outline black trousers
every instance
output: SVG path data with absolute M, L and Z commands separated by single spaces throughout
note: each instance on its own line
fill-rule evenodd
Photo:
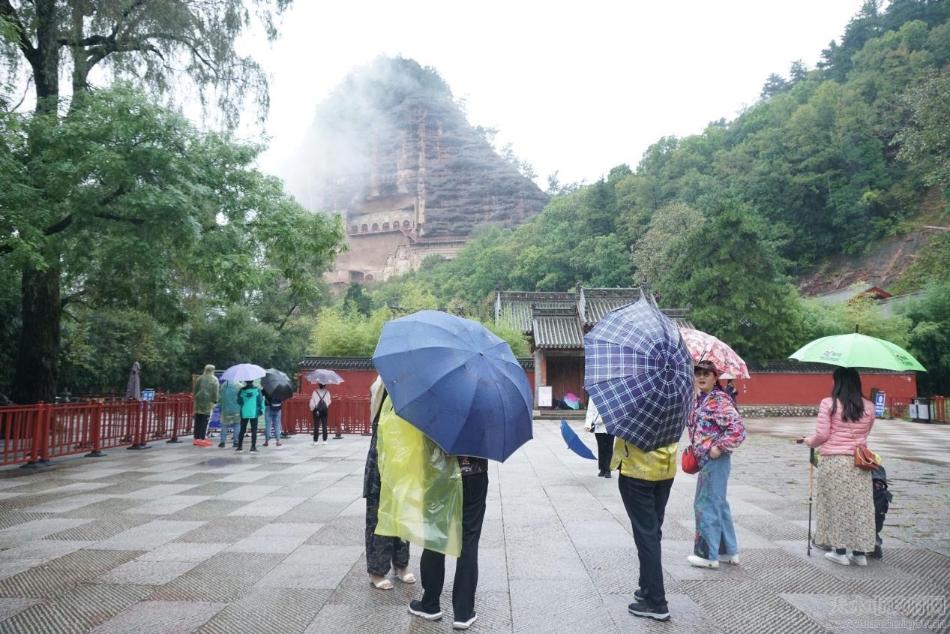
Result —
M 601 473 L 605 473 L 610 471 L 610 464 L 612 459 L 614 438 L 612 435 L 605 433 L 595 433 L 598 449 L 598 465 Z
M 258 418 L 257 417 L 249 419 L 242 418 L 240 432 L 237 445 L 238 449 L 242 448 L 245 434 L 248 428 L 249 422 L 252 431 L 251 434 L 251 447 L 256 449 L 256 443 L 258 422 Z
M 474 613 L 474 603 L 478 577 L 478 546 L 485 513 L 488 484 L 488 473 L 481 473 L 462 477 L 463 495 L 462 539 L 461 551 L 457 563 L 452 596 L 454 616 L 455 621 L 467 621 Z M 431 613 L 440 612 L 440 596 L 443 588 L 445 575 L 444 554 L 424 549 L 420 561 L 421 582 L 424 592 L 421 602 L 425 611 Z
M 195 414 L 194 416 L 194 439 L 205 439 L 209 421 L 209 414 Z
M 662 525 L 673 479 L 656 481 L 643 480 L 620 475 L 618 482 L 621 497 L 632 526 L 634 538 L 637 549 L 640 569 L 639 588 L 653 607 L 664 609 L 667 607 L 661 562 L 661 551 Z
M 316 409 L 312 411 L 313 417 L 313 438 L 314 442 L 318 441 L 319 430 L 322 424 L 323 441 L 326 441 L 328 436 L 328 410 L 322 413 L 322 414 Z

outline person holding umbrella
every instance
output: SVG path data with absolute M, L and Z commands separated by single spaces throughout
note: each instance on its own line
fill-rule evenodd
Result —
M 628 612 L 637 617 L 666 621 L 671 618 L 665 592 L 661 559 L 662 524 L 676 469 L 676 454 L 678 442 L 684 428 L 693 387 L 689 354 L 674 323 L 658 309 L 652 299 L 644 296 L 637 302 L 608 313 L 585 336 L 585 387 L 603 419 L 607 431 L 616 437 L 611 468 L 619 471 L 618 488 L 632 527 L 639 563 L 638 589 L 634 593 L 634 602 L 628 605 Z
M 855 466 L 854 455 L 856 447 L 864 446 L 874 422 L 874 405 L 863 397 L 859 373 L 855 369 L 840 367 L 834 371 L 832 395 L 820 403 L 815 433 L 798 441 L 812 448 L 817 448 L 821 458 L 817 468 L 816 485 L 817 489 L 816 502 L 817 526 L 814 540 L 816 544 L 826 544 L 836 549 L 825 553 L 826 558 L 841 565 L 867 566 L 866 553 L 873 551 L 875 546 L 875 516 L 873 495 L 872 472 Z
M 713 361 L 704 360 L 697 363 L 693 369 L 698 390 L 687 424 L 691 447 L 701 469 L 698 475 L 694 501 L 696 528 L 693 554 L 686 557 L 692 566 L 717 569 L 720 561 L 739 564 L 738 544 L 727 496 L 727 486 L 731 463 L 731 453 L 744 441 L 746 434 L 744 424 L 730 397 L 720 386 L 718 380 L 719 371 Z
M 478 548 L 486 506 L 488 483 L 488 459 L 503 461 L 532 437 L 532 392 L 525 373 L 505 342 L 476 322 L 437 311 L 426 310 L 385 323 L 373 360 L 386 387 L 395 413 L 441 449 L 440 454 L 457 457 L 461 489 L 461 538 L 452 596 L 455 629 L 467 629 L 476 621 L 475 600 L 478 576 Z M 423 596 L 409 603 L 409 614 L 429 620 L 441 620 L 440 597 L 444 581 L 444 550 L 440 552 L 427 547 L 422 554 L 420 567 Z M 380 450 L 380 465 L 386 465 L 388 453 L 404 453 L 401 447 L 390 447 L 384 442 Z M 387 474 L 381 467 L 385 496 Z M 426 508 L 441 506 L 427 499 Z
M 253 380 L 247 380 L 237 394 L 237 400 L 241 408 L 241 424 L 236 451 L 242 451 L 244 436 L 250 424 L 252 434 L 250 452 L 256 452 L 256 437 L 259 417 L 264 413 L 264 404 L 260 389 L 255 385 Z
M 814 543 L 835 548 L 824 556 L 841 565 L 867 566 L 866 554 L 875 548 L 875 516 L 873 496 L 872 471 L 878 464 L 866 464 L 867 439 L 874 422 L 874 405 L 863 397 L 860 376 L 855 368 L 872 368 L 896 371 L 927 371 L 908 351 L 891 342 L 857 333 L 857 327 L 855 333 L 822 337 L 807 343 L 789 357 L 798 361 L 823 363 L 838 366 L 833 373 L 833 388 L 830 396 L 821 402 L 814 434 L 797 440 L 813 449 L 817 448 L 821 458 L 817 468 L 817 525 Z
M 312 413 L 313 421 L 313 445 L 316 446 L 319 440 L 319 433 L 322 425 L 323 439 L 323 443 L 326 444 L 328 435 L 328 413 L 329 407 L 332 401 L 332 396 L 324 383 L 318 383 L 317 389 L 314 390 L 309 401 L 309 407 Z
M 218 400 L 219 392 L 219 380 L 214 376 L 215 365 L 207 364 L 204 369 L 203 374 L 197 379 L 193 390 L 194 406 L 194 435 L 193 444 L 197 446 L 209 447 L 212 443 L 206 439 L 206 436 L 210 414 Z
M 268 447 L 271 436 L 271 430 L 273 425 L 273 434 L 278 448 L 282 447 L 281 439 L 281 424 L 282 402 L 293 395 L 293 386 L 289 377 L 284 373 L 271 367 L 262 379 L 261 384 L 266 406 L 265 417 L 265 438 L 264 447 Z

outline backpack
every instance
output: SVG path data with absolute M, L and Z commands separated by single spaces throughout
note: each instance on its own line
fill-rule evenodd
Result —
M 328 407 L 324 400 L 323 401 L 323 396 L 321 396 L 315 409 L 316 412 L 321 415 L 325 415 L 328 411 Z

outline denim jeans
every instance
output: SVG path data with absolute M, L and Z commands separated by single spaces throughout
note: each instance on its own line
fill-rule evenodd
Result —
M 731 465 L 731 454 L 725 453 L 716 459 L 710 459 L 703 467 L 698 476 L 694 502 L 694 509 L 696 524 L 694 551 L 696 555 L 709 560 L 718 560 L 720 554 L 731 555 L 739 553 L 735 531 L 727 496 L 727 486 Z
M 265 429 L 264 427 L 265 442 L 269 442 L 272 437 L 279 441 L 281 437 L 281 415 L 282 409 L 267 407 L 265 411 Z M 273 436 L 271 433 L 271 426 L 273 423 Z
M 232 438 L 232 445 L 237 446 L 238 435 L 240 427 L 240 423 L 224 423 L 222 420 L 220 432 L 220 444 L 226 444 L 229 433 Z

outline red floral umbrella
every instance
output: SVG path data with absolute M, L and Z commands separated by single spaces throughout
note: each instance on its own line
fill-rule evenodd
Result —
M 690 328 L 679 328 L 680 333 L 694 363 L 710 360 L 720 374 L 727 373 L 734 377 L 748 379 L 749 375 L 746 363 L 731 347 L 716 337 L 705 332 Z

